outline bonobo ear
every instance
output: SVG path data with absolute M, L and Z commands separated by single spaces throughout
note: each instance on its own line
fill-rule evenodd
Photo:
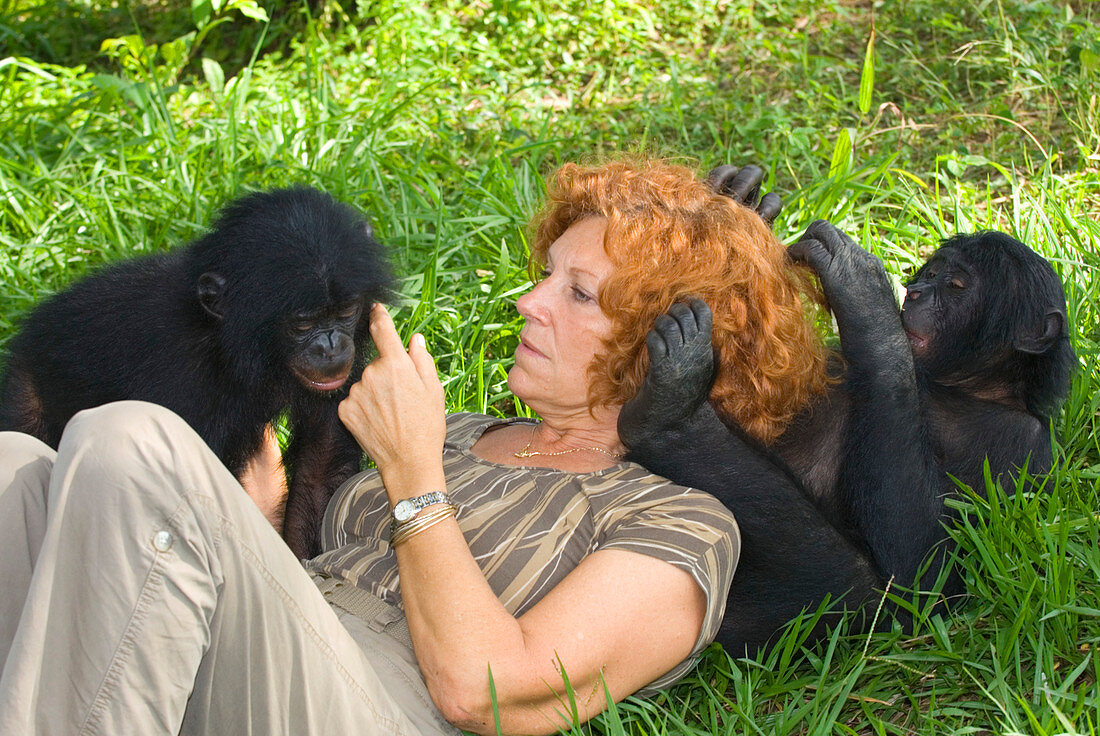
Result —
M 1058 307 L 1049 307 L 1045 314 L 1041 334 L 1035 335 L 1018 335 L 1014 341 L 1014 347 L 1019 351 L 1030 354 L 1041 354 L 1047 351 L 1055 342 L 1066 334 L 1066 313 Z
M 200 304 L 209 315 L 219 320 L 224 317 L 224 312 L 222 300 L 226 283 L 226 279 L 220 274 L 213 272 L 204 272 L 198 279 L 196 290 Z

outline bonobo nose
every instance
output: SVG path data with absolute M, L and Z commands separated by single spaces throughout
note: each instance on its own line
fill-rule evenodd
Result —
M 343 359 L 353 345 L 351 338 L 341 333 L 333 331 L 322 334 L 316 339 L 311 347 L 310 352 L 314 357 L 329 360 Z

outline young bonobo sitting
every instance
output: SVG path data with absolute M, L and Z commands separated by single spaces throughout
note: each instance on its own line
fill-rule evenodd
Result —
M 802 414 L 773 446 L 785 464 L 715 413 L 706 397 L 714 374 L 709 308 L 698 300 L 676 305 L 657 322 L 647 341 L 651 364 L 643 390 L 623 410 L 618 427 L 632 459 L 677 482 L 710 491 L 735 512 L 742 534 L 742 554 L 719 639 L 732 653 L 761 648 L 790 619 L 829 596 L 855 606 L 878 599 L 888 580 L 907 588 L 933 582 L 942 567 L 948 546 L 944 497 L 958 490 L 948 474 L 982 491 L 986 458 L 994 478 L 1026 468 L 1031 474 L 1047 473 L 1051 464 L 1049 420 L 1067 388 L 1075 358 L 1067 337 L 1064 292 L 1049 263 L 1005 234 L 990 232 L 949 239 L 911 280 L 901 314 L 881 263 L 825 221 L 816 221 L 788 253 L 816 270 L 837 322 L 846 372 L 840 383 Z M 952 571 L 944 588 L 948 596 L 962 591 L 961 579 Z M 923 577 L 920 569 L 933 548 L 938 549 Z M 827 618 L 813 634 L 824 633 Z
M 300 187 L 250 194 L 227 205 L 209 233 L 182 249 L 118 263 L 52 297 L 32 312 L 10 344 L 10 357 L 0 396 L 0 428 L 33 434 L 56 448 L 66 423 L 78 411 L 116 400 L 135 399 L 157 403 L 175 411 L 195 429 L 230 470 L 238 475 L 260 448 L 266 426 L 288 410 L 293 436 L 285 458 L 291 473 L 283 537 L 300 558 L 318 553 L 320 522 L 330 496 L 342 481 L 359 469 L 360 449 L 337 417 L 337 405 L 363 370 L 370 306 L 389 292 L 389 266 L 365 219 L 355 210 L 316 190 Z

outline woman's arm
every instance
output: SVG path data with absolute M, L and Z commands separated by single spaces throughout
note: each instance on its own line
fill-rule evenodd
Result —
M 397 556 L 403 601 L 418 661 L 436 705 L 452 723 L 469 730 L 491 734 L 495 729 L 489 683 L 491 669 L 503 731 L 519 733 L 549 733 L 570 722 L 561 667 L 575 692 L 580 720 L 587 720 L 605 708 L 601 677 L 617 701 L 665 673 L 688 656 L 698 637 L 704 616 L 705 596 L 689 574 L 666 562 L 628 551 L 604 550 L 592 554 L 520 619 L 513 617 L 497 599 L 472 556 L 455 520 L 447 519 L 398 545 Z M 377 306 L 371 315 L 371 331 L 379 352 L 340 409 L 341 418 L 378 465 L 391 503 L 445 487 L 441 457 L 445 432 L 443 391 L 421 337 L 416 335 L 406 353 L 386 311 Z
M 433 699 L 447 718 L 459 727 L 481 733 L 495 732 L 488 677 L 491 669 L 502 727 L 506 733 L 551 733 L 571 721 L 562 668 L 574 692 L 580 721 L 586 721 L 606 708 L 601 678 L 616 702 L 672 669 L 689 655 L 698 637 L 704 616 L 705 596 L 689 575 L 668 563 L 632 552 L 611 549 L 592 554 L 518 621 L 496 599 L 466 547 L 456 524 L 451 529 L 425 532 L 399 550 L 403 597 L 417 656 Z M 414 585 L 408 585 L 408 574 L 418 575 Z

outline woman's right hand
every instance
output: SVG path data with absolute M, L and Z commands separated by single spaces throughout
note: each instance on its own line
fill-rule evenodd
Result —
M 434 361 L 428 352 L 422 334 L 413 335 L 407 352 L 389 314 L 383 306 L 376 304 L 370 313 L 370 331 L 379 355 L 364 370 L 361 379 L 352 386 L 348 396 L 339 405 L 338 413 L 341 420 L 378 467 L 392 495 L 387 476 L 408 471 L 415 473 L 418 468 L 435 470 L 441 467 L 442 448 L 445 436 L 444 391 L 436 373 Z

